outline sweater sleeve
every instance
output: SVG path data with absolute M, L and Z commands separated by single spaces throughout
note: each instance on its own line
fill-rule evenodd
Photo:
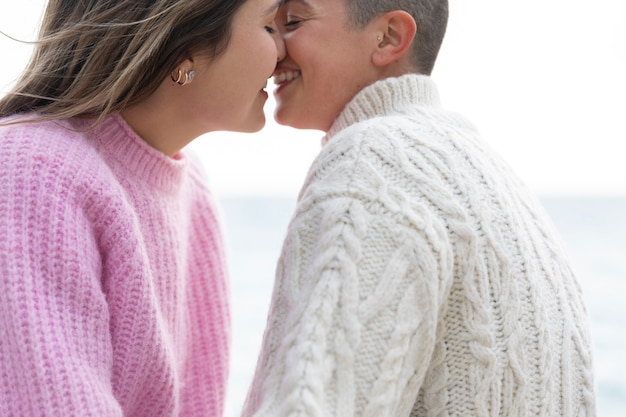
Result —
M 325 199 L 313 197 L 301 204 L 290 226 L 277 271 L 277 278 L 260 360 L 243 413 L 245 417 L 320 416 L 408 416 L 436 352 L 437 324 L 451 272 L 451 258 L 445 246 L 445 228 L 438 228 L 426 211 L 420 215 L 383 199 L 373 198 L 353 190 L 350 196 L 337 196 Z
M 112 351 L 107 303 L 101 287 L 102 265 L 94 231 L 93 219 L 88 218 L 85 207 L 91 198 L 86 186 L 82 191 L 75 186 L 77 182 L 90 183 L 79 163 L 70 168 L 67 161 L 42 152 L 25 157 L 4 155 L 2 174 L 0 213 L 0 328 L 0 416 L 121 416 L 122 412 L 112 390 Z M 86 167 L 94 161 L 83 160 Z

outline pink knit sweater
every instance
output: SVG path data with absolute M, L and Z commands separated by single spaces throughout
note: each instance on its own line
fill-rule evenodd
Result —
M 146 145 L 118 115 L 107 118 L 94 130 L 87 130 L 86 122 L 74 121 L 34 123 L 0 128 L 0 416 L 147 416 L 222 416 L 228 371 L 230 335 L 229 297 L 224 255 L 216 208 L 198 163 L 184 152 L 171 159 Z

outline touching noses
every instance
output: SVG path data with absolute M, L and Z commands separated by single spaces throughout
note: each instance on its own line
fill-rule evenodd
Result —
M 274 35 L 274 40 L 276 44 L 277 50 L 277 62 L 279 62 L 286 58 L 286 48 L 284 40 L 281 33 L 278 30 Z

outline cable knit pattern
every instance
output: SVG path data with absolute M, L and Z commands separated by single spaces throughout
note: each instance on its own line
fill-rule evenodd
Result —
M 435 84 L 428 76 L 408 75 L 377 82 L 361 91 L 345 108 L 323 140 L 325 146 L 312 165 L 283 245 L 261 355 L 243 412 L 243 417 L 338 417 L 551 416 L 596 416 L 588 323 L 582 296 L 559 239 L 540 205 L 500 158 L 483 143 L 473 125 L 460 116 L 441 109 Z
M 148 146 L 125 123 L 119 115 L 113 115 L 92 130 L 86 121 L 43 122 L 0 127 L 0 337 L 0 415 L 5 417 L 52 416 L 127 416 L 164 417 L 222 416 L 228 370 L 230 335 L 229 293 L 218 213 L 199 162 L 184 152 L 171 159 Z

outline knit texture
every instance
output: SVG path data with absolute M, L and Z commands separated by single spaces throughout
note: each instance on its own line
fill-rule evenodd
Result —
M 461 116 L 441 109 L 435 84 L 426 76 L 407 75 L 377 82 L 361 91 L 345 108 L 324 139 L 325 145 L 314 162 L 304 185 L 282 249 L 263 345 L 256 371 L 243 412 L 243 417 L 322 416 L 412 417 L 425 416 L 581 417 L 595 415 L 594 387 L 587 315 L 580 290 L 562 246 L 542 208 L 502 160 L 482 143 L 475 128 Z
M 218 214 L 198 161 L 183 151 L 171 159 L 148 146 L 128 126 L 119 115 L 113 115 L 92 130 L 86 121 L 43 122 L 0 127 L 0 376 L 0 415 L 4 417 L 53 416 L 123 416 L 127 417 L 222 416 L 228 371 L 230 336 L 229 294 Z

